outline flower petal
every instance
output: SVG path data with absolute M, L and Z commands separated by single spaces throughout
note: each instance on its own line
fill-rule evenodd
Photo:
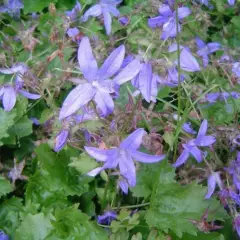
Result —
M 33 99 L 33 100 L 41 98 L 41 95 L 37 94 L 30 93 L 26 91 L 22 90 L 19 90 L 19 93 L 23 95 L 25 97 L 29 99 Z
M 133 187 L 136 185 L 136 171 L 135 167 L 134 162 L 131 157 L 130 155 L 129 155 L 125 152 L 123 152 L 119 161 L 119 167 L 121 175 L 125 177 L 127 179 L 130 186 Z
M 22 75 L 28 71 L 28 67 L 23 63 L 16 63 L 18 64 L 14 64 L 11 68 L 0 68 L 0 72 L 6 74 L 11 74 L 18 73 L 22 74 Z
M 97 106 L 97 108 L 99 108 L 104 116 L 106 116 L 112 113 L 114 109 L 114 104 L 113 100 L 111 96 L 108 92 L 104 90 L 98 89 L 98 90 L 95 95 L 94 100 Z
M 162 160 L 167 156 L 163 155 L 151 155 L 141 152 L 140 152 L 136 150 L 132 149 L 130 150 L 129 151 L 129 152 L 133 159 L 140 162 L 147 163 L 153 163 L 158 162 Z
M 208 181 L 208 191 L 206 195 L 205 194 L 205 199 L 210 199 L 216 187 L 216 180 L 214 174 L 213 174 L 209 176 Z
M 111 30 L 112 18 L 110 14 L 106 9 L 102 9 L 103 16 L 104 20 L 104 24 L 106 31 L 107 35 L 110 35 L 111 34 Z
M 196 134 L 197 132 L 194 130 L 193 129 L 190 122 L 186 122 L 188 123 L 184 123 L 182 127 L 183 130 L 188 133 L 192 134 Z
M 177 160 L 172 166 L 174 167 L 178 167 L 186 162 L 189 157 L 189 151 L 185 149 L 184 149 L 180 156 L 179 156 Z
M 142 68 L 139 73 L 138 76 L 138 82 L 139 88 L 144 98 L 147 102 L 150 102 L 151 95 L 151 91 L 152 73 L 152 67 L 150 63 L 145 63 L 147 64 L 143 64 Z
M 108 5 L 105 6 L 106 10 L 112 14 L 113 16 L 118 17 L 120 16 L 120 12 L 119 11 L 116 7 L 116 6 L 108 4 Z
M 96 168 L 86 174 L 91 177 L 95 177 L 97 175 L 102 171 L 105 169 L 103 167 L 100 167 Z
M 197 162 L 201 163 L 199 162 L 202 162 L 202 154 L 201 150 L 194 146 L 192 147 L 191 147 L 189 151 L 197 161 Z
M 182 7 L 178 8 L 178 16 L 179 20 L 181 20 L 191 14 L 191 10 L 187 7 Z
M 59 152 L 65 145 L 67 141 L 69 135 L 69 131 L 67 130 L 63 130 L 59 132 L 55 139 L 55 143 L 54 150 L 55 152 Z
M 195 40 L 198 48 L 201 49 L 205 47 L 206 45 L 206 44 L 203 40 L 198 37 L 196 37 Z
M 191 72 L 200 71 L 200 67 L 196 59 L 188 50 L 184 48 L 185 49 L 182 49 L 180 56 L 180 65 L 181 69 L 186 70 L 184 71 Z
M 113 80 L 118 84 L 120 85 L 134 78 L 139 72 L 141 68 L 141 64 L 139 60 L 137 59 L 135 59 L 129 63 Z
M 208 126 L 208 121 L 205 119 L 204 119 L 201 124 L 198 132 L 197 138 L 201 136 L 202 136 L 206 135 Z
M 173 13 L 168 5 L 164 4 L 159 8 L 158 12 L 159 10 L 159 13 L 165 17 L 173 16 L 172 15 Z
M 149 18 L 148 21 L 148 25 L 150 28 L 154 28 L 162 26 L 164 23 L 168 21 L 168 20 L 167 18 L 162 16 L 157 16 L 159 17 Z
M 125 139 L 121 142 L 120 147 L 120 148 L 129 149 L 138 149 L 140 146 L 141 145 L 143 136 L 147 133 L 146 132 L 144 129 L 140 128 L 136 130 L 132 133 Z
M 100 5 L 101 4 L 96 4 L 94 5 L 85 12 L 82 18 L 82 21 L 85 21 L 83 22 L 87 21 L 90 16 L 92 16 L 96 17 L 102 14 L 102 9 Z
M 95 80 L 95 79 L 98 69 L 97 63 L 95 58 L 93 55 L 92 50 L 89 39 L 88 37 L 83 37 L 79 45 L 78 52 L 78 60 L 80 67 L 81 70 L 84 76 L 88 81 L 92 81 Z
M 109 157 L 115 157 L 118 152 L 116 147 L 116 149 L 101 149 L 93 147 L 88 147 L 86 146 L 84 147 L 88 154 L 92 157 L 99 161 L 107 161 Z
M 99 71 L 100 78 L 105 79 L 112 77 L 120 68 L 123 62 L 125 53 L 125 49 L 124 45 L 121 45 L 121 46 L 114 50 L 105 61 Z
M 128 193 L 128 184 L 126 180 L 122 178 L 122 179 L 118 181 L 118 186 L 120 187 L 123 192 L 123 193 L 127 195 Z
M 4 93 L 2 99 L 3 106 L 5 111 L 11 111 L 15 105 L 16 101 L 16 97 L 17 97 L 16 93 L 13 87 L 9 86 L 5 86 L 7 87 L 4 87 Z
M 59 119 L 62 120 L 62 119 L 67 117 L 79 110 L 82 106 L 88 103 L 94 96 L 96 92 L 96 91 L 89 82 L 76 87 L 70 92 L 65 100 L 64 99 L 63 105 L 60 111 Z
M 197 146 L 204 147 L 211 145 L 216 142 L 216 138 L 212 136 L 199 136 L 201 137 L 197 137 L 195 141 L 194 141 Z
M 210 53 L 208 54 L 213 53 L 221 49 L 221 44 L 217 42 L 212 42 L 207 44 L 208 48 L 208 53 Z

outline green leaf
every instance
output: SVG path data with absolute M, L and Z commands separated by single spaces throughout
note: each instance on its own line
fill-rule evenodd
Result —
M 81 173 L 86 173 L 93 169 L 97 167 L 98 165 L 96 161 L 97 160 L 95 160 L 85 153 L 83 153 L 78 157 L 80 158 L 72 158 L 72 162 L 68 165 L 72 167 L 73 167 L 78 171 Z
M 107 240 L 107 235 L 105 230 L 99 227 L 94 223 L 90 221 L 88 216 L 77 209 L 77 206 L 73 206 L 65 209 L 57 209 L 55 213 L 55 218 L 53 222 L 52 220 L 52 225 L 56 228 L 52 232 L 49 238 L 46 238 L 46 240 L 51 239 L 52 236 L 57 237 L 57 239 L 68 240 L 74 239 L 85 240 L 92 240 L 96 239 L 101 240 Z
M 197 228 L 188 219 L 199 220 L 208 206 L 210 208 L 209 212 L 214 212 L 214 220 L 220 220 L 227 218 L 227 214 L 215 199 L 205 200 L 204 197 L 207 191 L 206 187 L 203 187 L 194 183 L 189 184 L 185 186 L 181 186 L 175 181 L 172 167 L 165 162 L 161 163 L 159 169 L 158 167 L 159 174 L 158 176 L 148 173 L 156 182 L 155 188 L 151 197 L 151 202 L 149 210 L 148 210 L 145 218 L 149 227 L 155 227 L 158 229 L 167 233 L 171 229 L 180 239 L 185 232 L 193 235 L 197 235 Z M 213 216 L 209 213 L 209 221 L 211 221 Z
M 11 135 L 15 135 L 19 138 L 20 138 L 30 135 L 32 132 L 32 121 L 26 116 L 22 117 L 21 118 L 21 119 L 15 123 L 9 131 L 9 132 Z
M 0 177 L 0 197 L 1 197 L 13 191 L 13 186 L 8 180 L 1 176 Z
M 47 236 L 51 231 L 53 227 L 52 226 L 49 217 L 45 217 L 43 213 L 40 213 L 35 215 L 29 214 L 26 217 L 17 229 L 14 238 L 16 240 L 42 240 L 46 238 Z
M 16 111 L 14 110 L 10 111 L 12 112 L 7 112 L 2 109 L 0 109 L 0 140 L 4 138 L 5 138 L 9 137 L 8 130 L 14 123 L 14 119 L 16 115 Z M 3 145 L 3 142 L 0 141 L 0 146 Z
M 44 9 L 44 8 L 49 6 L 49 3 L 54 2 L 56 2 L 56 0 L 55 1 L 53 0 L 34 0 L 36 1 L 28 0 L 23 0 L 24 8 L 24 13 L 26 14 L 35 12 L 39 12 Z
M 29 180 L 26 193 L 26 197 L 27 201 L 31 201 L 36 203 L 40 203 L 48 206 L 51 205 L 63 204 L 64 205 L 68 204 L 67 200 L 67 196 L 73 196 L 75 195 L 80 196 L 88 190 L 88 184 L 89 178 L 84 176 L 80 176 L 78 172 L 74 169 L 69 167 L 70 159 L 66 151 L 63 151 L 59 154 L 55 153 L 51 150 L 47 144 L 42 144 L 35 150 L 39 163 L 41 167 Z

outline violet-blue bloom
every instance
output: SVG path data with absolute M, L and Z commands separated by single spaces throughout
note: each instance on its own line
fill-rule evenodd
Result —
M 15 105 L 18 93 L 29 99 L 35 99 L 33 100 L 39 99 L 42 95 L 30 93 L 24 90 L 23 91 L 24 83 L 22 77 L 28 70 L 27 66 L 21 63 L 19 64 L 14 65 L 10 68 L 6 69 L 0 69 L 0 72 L 4 74 L 16 74 L 16 76 L 15 81 L 13 85 L 7 84 L 0 86 L 0 98 L 2 101 L 3 106 L 5 111 L 11 111 L 12 109 Z
M 97 16 L 103 15 L 104 24 L 106 31 L 106 32 L 109 36 L 111 32 L 112 18 L 111 14 L 115 17 L 119 17 L 120 15 L 120 13 L 118 9 L 117 10 L 117 5 L 121 3 L 123 1 L 121 0 L 100 0 L 99 3 L 94 5 L 87 10 L 84 14 L 82 18 L 82 21 L 87 21 L 90 16 L 95 17 L 99 17 Z
M 78 37 L 80 33 L 79 29 L 75 27 L 73 28 L 69 28 L 66 33 L 68 36 L 68 37 L 72 38 L 72 41 L 78 43 L 80 43 L 80 37 L 78 40 Z
M 96 104 L 98 109 L 100 109 L 103 115 L 105 116 L 111 113 L 114 109 L 114 103 L 111 94 L 115 92 L 115 84 L 120 85 L 130 80 L 135 77 L 138 73 L 140 69 L 141 65 L 138 59 L 132 61 L 114 77 L 113 76 L 115 75 L 121 67 L 124 57 L 125 53 L 125 49 L 124 45 L 122 45 L 113 51 L 105 61 L 99 70 L 97 64 L 97 63 L 93 55 L 89 39 L 86 37 L 84 37 L 79 45 L 78 54 L 78 60 L 80 67 L 84 77 L 88 82 L 77 86 L 71 91 L 65 100 L 62 107 L 60 111 L 59 119 L 61 120 L 73 114 L 79 110 L 82 106 L 86 105 L 89 101 L 93 100 Z M 113 80 L 109 80 L 112 76 Z
M 190 72 L 194 72 L 199 71 L 201 70 L 199 64 L 196 59 L 192 54 L 189 48 L 182 46 L 180 46 L 180 68 L 185 71 Z M 173 52 L 177 51 L 177 43 L 176 45 L 175 43 L 171 45 L 168 50 L 169 52 Z M 175 62 L 175 65 L 179 64 L 178 63 L 177 59 Z
M 207 66 L 209 62 L 209 58 L 208 55 L 213 53 L 221 49 L 221 45 L 219 43 L 215 42 L 207 43 L 207 44 L 202 40 L 198 37 L 196 37 L 196 43 L 198 48 L 197 55 L 201 57 L 203 62 L 203 66 L 205 67 Z
M 7 4 L 6 4 L 2 6 L 0 6 L 0 12 L 2 12 L 7 13 L 13 17 L 19 18 L 20 16 L 20 8 L 21 10 L 24 6 L 21 0 L 8 0 Z
M 235 0 L 228 0 L 229 5 L 233 6 L 235 4 Z
M 170 7 L 169 6 L 164 4 L 159 9 L 159 14 L 161 14 L 157 17 L 151 18 L 148 21 L 148 26 L 152 28 L 163 26 L 162 34 L 161 39 L 165 40 L 169 38 L 173 38 L 176 37 L 177 33 L 177 25 L 178 27 L 179 32 L 181 31 L 181 27 L 179 21 L 180 21 L 189 15 L 190 15 L 191 11 L 188 7 L 179 7 L 178 10 L 178 21 L 176 21 L 176 11 L 172 11 Z
M 190 122 L 187 122 L 183 124 L 182 129 L 186 132 L 190 134 L 194 134 L 198 133 L 194 130 L 193 129 Z
M 123 17 L 119 17 L 118 20 L 119 21 L 121 25 L 125 26 L 129 24 L 130 22 L 130 21 L 129 17 L 125 16 L 121 16 Z
M 229 98 L 231 97 L 235 99 L 236 99 L 240 98 L 240 93 L 236 92 L 229 92 L 231 93 L 225 92 L 213 92 L 215 93 L 210 93 L 206 94 L 205 98 L 206 98 L 207 101 L 211 103 L 215 103 L 217 100 L 221 101 L 225 100 L 225 101 Z
M 239 238 L 240 236 L 240 215 L 236 216 L 233 222 L 234 229 L 237 231 Z
M 198 161 L 196 162 L 201 162 L 203 157 L 203 155 L 202 151 L 197 147 L 204 147 L 212 145 L 216 140 L 215 137 L 209 135 L 209 136 L 206 135 L 207 131 L 208 124 L 207 120 L 203 120 L 198 132 L 197 138 L 191 140 L 186 143 L 188 144 L 182 144 L 182 145 L 184 149 L 180 156 L 179 156 L 177 160 L 173 165 L 174 167 L 178 167 L 186 162 L 190 155 L 191 155 Z
M 6 234 L 1 230 L 0 231 L 0 240 L 9 240 L 10 239 L 8 235 Z
M 127 195 L 128 193 L 129 184 L 128 183 L 126 179 L 122 177 L 118 182 L 118 186 L 120 187 L 123 192 L 123 193 Z
M 77 19 L 78 15 L 81 10 L 81 4 L 77 1 L 76 0 L 76 5 L 74 7 L 71 11 L 67 11 L 65 12 L 67 16 L 72 20 L 70 21 L 75 21 Z
M 148 102 L 152 101 L 156 103 L 156 99 L 158 90 L 158 78 L 159 78 L 157 74 L 153 74 L 152 69 L 152 65 L 149 63 L 143 63 L 140 71 L 138 74 L 132 81 L 133 86 L 138 89 L 141 93 L 144 99 Z
M 232 66 L 232 72 L 238 77 L 240 77 L 240 62 L 235 62 Z
M 141 152 L 137 150 L 140 146 L 142 142 L 142 138 L 146 133 L 144 129 L 137 129 L 126 138 L 126 139 L 122 141 L 119 147 L 109 149 L 105 150 L 92 147 L 85 147 L 85 149 L 89 155 L 96 159 L 97 161 L 104 162 L 104 165 L 93 170 L 88 173 L 89 176 L 95 176 L 105 169 L 114 169 L 119 166 L 120 173 L 128 182 L 129 186 L 134 187 L 136 184 L 136 170 L 135 165 L 133 159 L 140 162 L 147 163 L 151 163 L 158 162 L 164 159 L 166 155 L 151 155 Z
M 105 211 L 103 215 L 99 215 L 97 220 L 98 224 L 105 225 L 110 225 L 112 221 L 116 219 L 117 217 L 117 213 L 114 211 Z
M 213 172 L 208 178 L 208 191 L 206 195 L 205 194 L 205 199 L 210 199 L 212 195 L 213 194 L 216 187 L 218 185 L 221 190 L 222 188 L 222 182 L 220 176 L 220 172 Z

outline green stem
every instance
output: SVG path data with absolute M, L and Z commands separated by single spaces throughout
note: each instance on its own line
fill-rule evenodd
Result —
M 145 203 L 134 205 L 124 206 L 120 207 L 116 207 L 112 208 L 113 210 L 122 209 L 129 209 L 143 207 L 151 205 L 150 204 L 150 202 L 146 203 Z

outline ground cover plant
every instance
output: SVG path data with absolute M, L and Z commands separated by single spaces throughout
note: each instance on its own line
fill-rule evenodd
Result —
M 71 240 L 75 239 L 92 240 L 180 240 L 232 240 L 240 238 L 240 130 L 239 126 L 240 100 L 240 23 L 240 0 L 234 0 L 78 0 L 7 0 L 0 4 L 0 198 L 0 240 Z

